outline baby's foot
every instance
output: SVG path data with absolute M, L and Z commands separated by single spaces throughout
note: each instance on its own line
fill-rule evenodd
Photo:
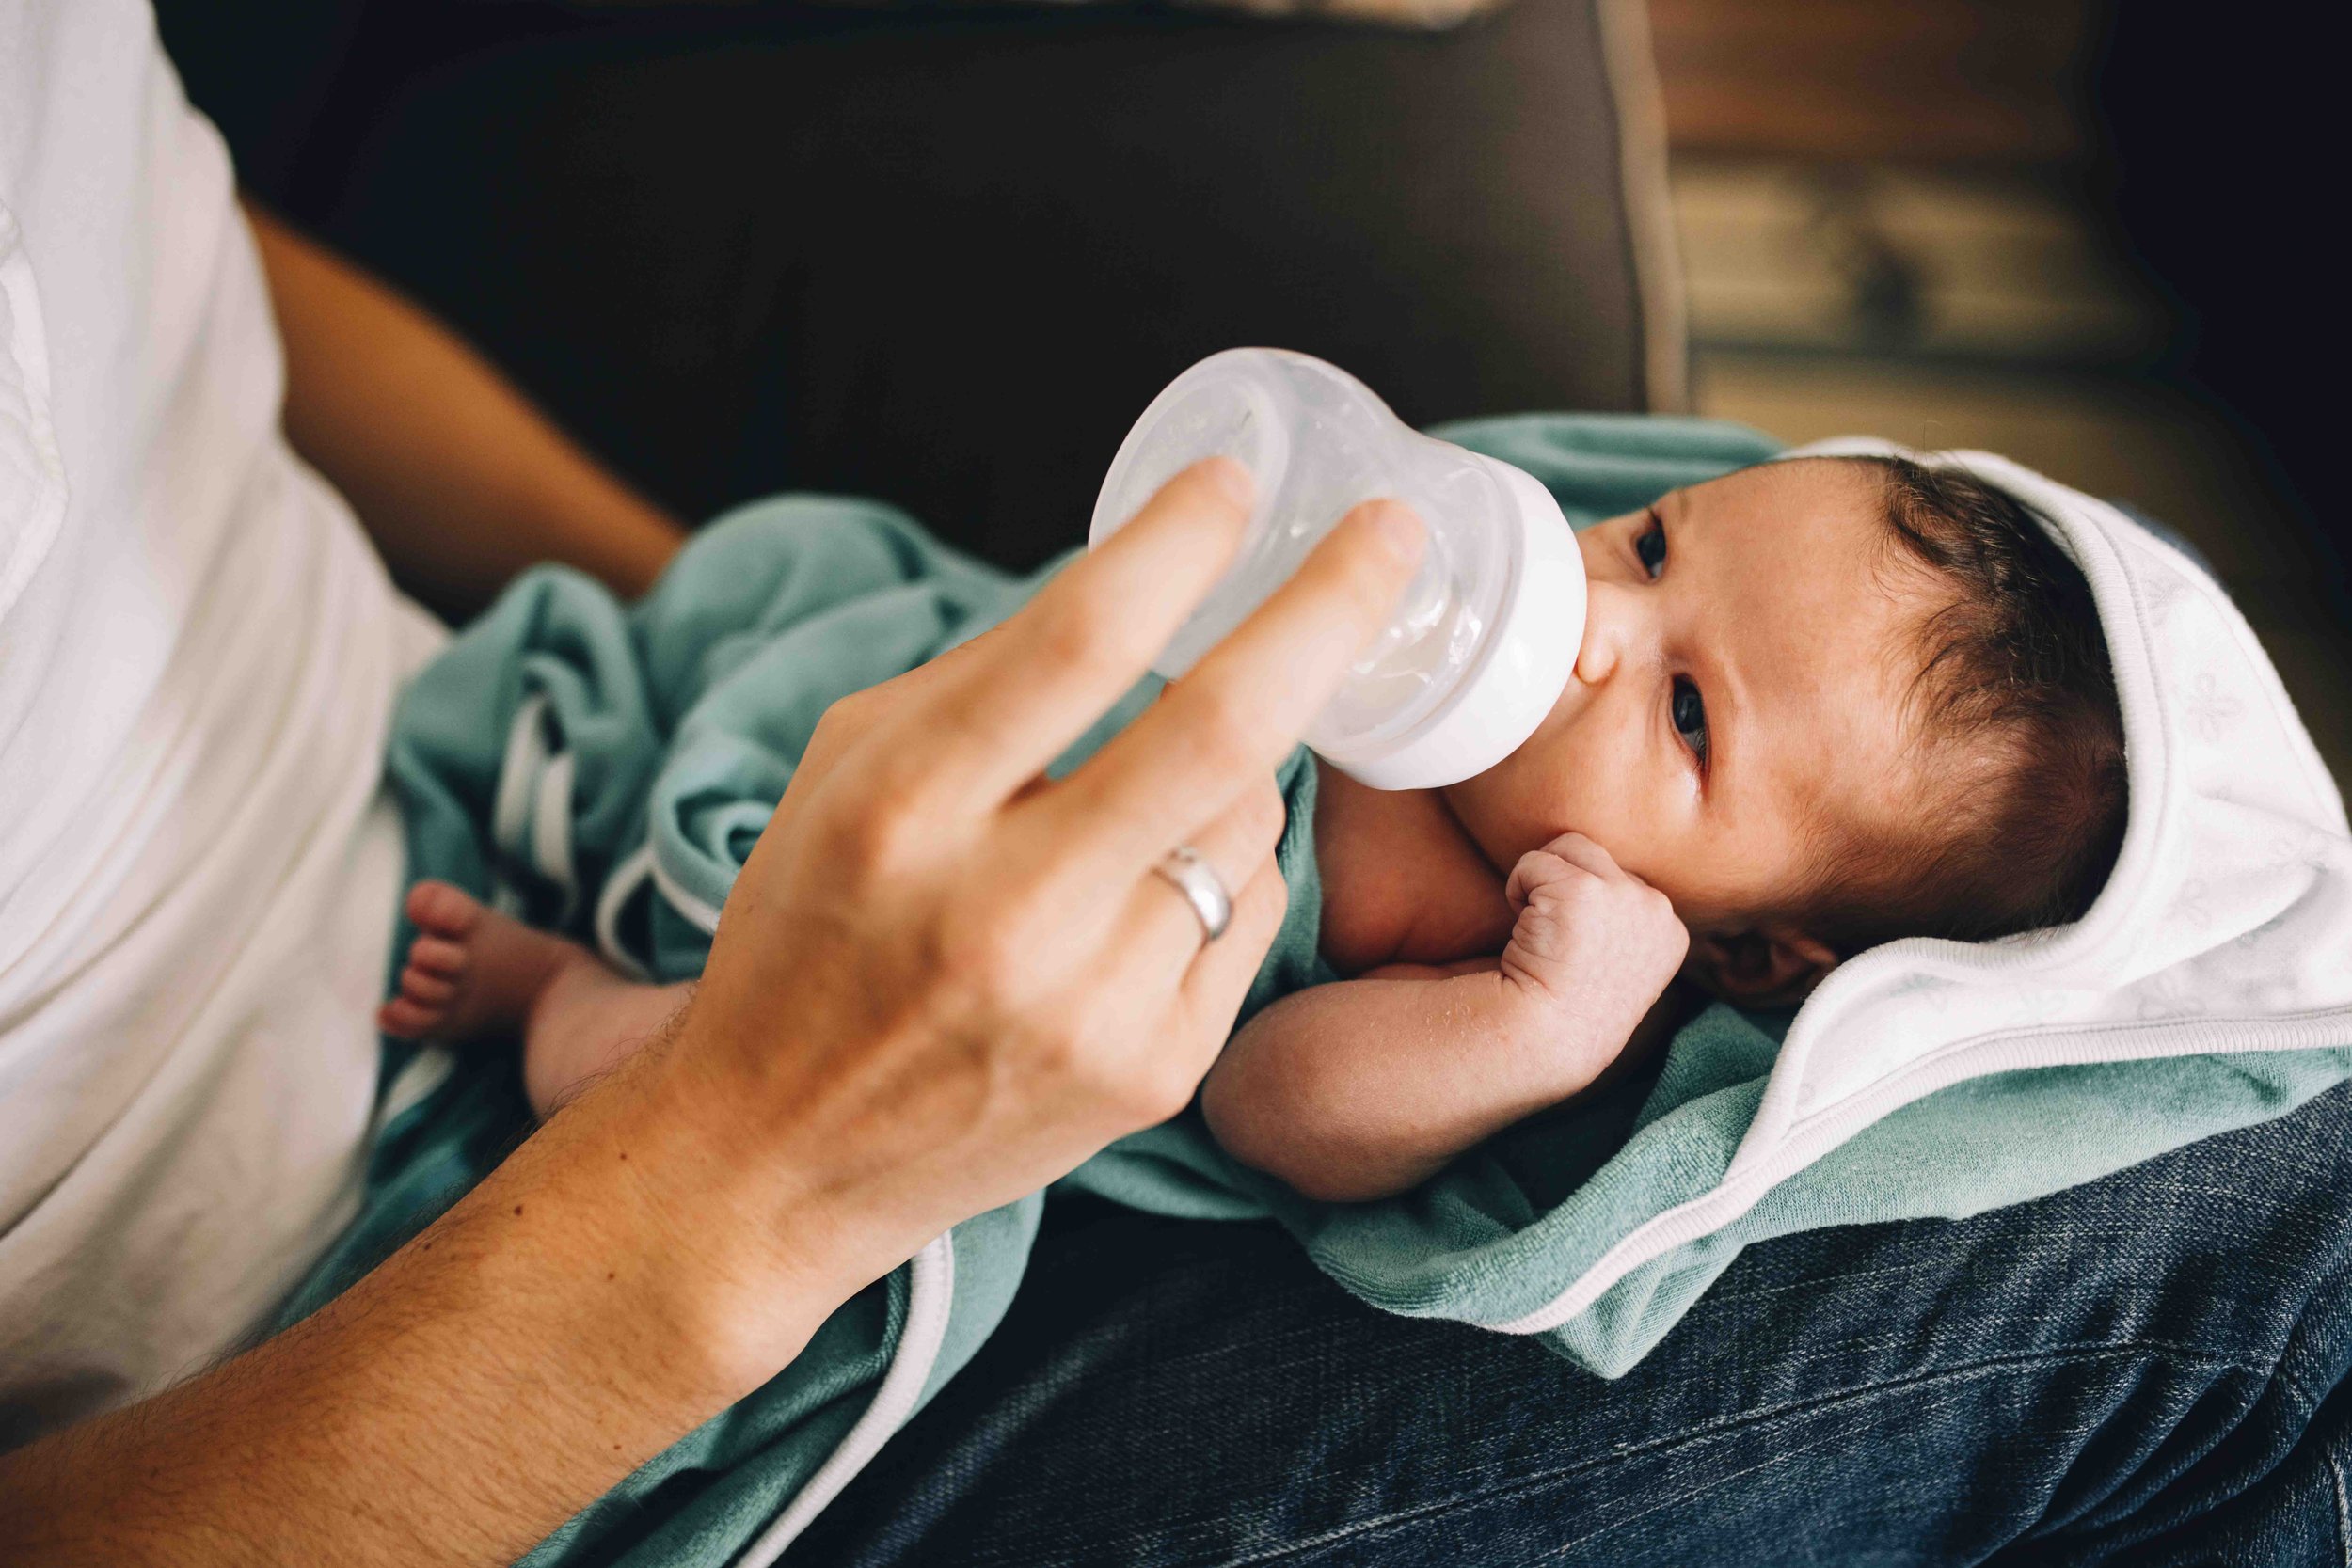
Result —
M 399 993 L 379 1009 L 379 1028 L 392 1037 L 454 1043 L 519 1033 L 535 1003 L 564 971 L 577 964 L 599 965 L 595 956 L 572 942 L 532 927 L 490 909 L 461 889 L 443 881 L 424 880 L 410 888 L 405 911 L 419 931 L 400 978 Z
M 406 911 L 420 931 L 400 978 L 400 994 L 382 1006 L 378 1025 L 389 1035 L 453 1043 L 519 1033 L 523 1037 L 522 1080 L 533 1110 L 546 1117 L 593 1077 L 609 1070 L 655 1034 L 684 1002 L 689 987 L 643 984 L 625 979 L 587 948 L 498 913 L 450 883 L 423 880 L 410 889 Z

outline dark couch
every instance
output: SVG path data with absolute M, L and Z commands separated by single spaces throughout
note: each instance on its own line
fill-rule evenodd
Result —
M 1640 8 L 1593 0 L 1524 0 L 1451 35 L 1264 23 L 1123 6 L 868 11 L 787 5 L 563 7 L 485 0 L 323 6 L 290 26 L 259 0 L 164 0 L 165 40 L 261 196 L 414 293 L 484 346 L 590 446 L 690 516 L 787 486 L 856 491 L 898 501 L 949 538 L 1020 565 L 1080 539 L 1096 484 L 1127 424 L 1167 378 L 1214 349 L 1258 341 L 1314 351 L 1356 371 L 1414 422 L 1533 407 L 1632 409 L 1679 406 L 1683 355 Z

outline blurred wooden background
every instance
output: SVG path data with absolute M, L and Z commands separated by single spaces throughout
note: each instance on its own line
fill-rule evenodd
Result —
M 2022 165 L 2083 164 L 2092 159 L 2095 138 L 2082 84 L 2103 24 L 2103 8 L 2084 0 L 1651 0 L 1651 27 L 1675 144 L 1689 152 L 1853 161 L 1882 160 Z

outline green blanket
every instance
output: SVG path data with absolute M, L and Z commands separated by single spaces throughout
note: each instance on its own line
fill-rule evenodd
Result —
M 685 553 L 654 593 L 633 609 L 560 568 L 532 572 L 416 680 L 399 709 L 389 768 L 405 809 L 411 872 L 456 880 L 662 979 L 697 974 L 718 909 L 824 708 L 838 696 L 897 673 L 1011 612 L 1035 586 L 949 551 L 887 506 L 834 498 L 787 497 L 747 510 Z M 2205 1134 L 2277 1115 L 2345 1075 L 2344 1052 L 2301 1051 L 2043 1069 L 1965 1081 L 1893 1110 L 1784 1181 L 1733 1221 L 1663 1248 L 1561 1323 L 1538 1322 L 1612 1245 L 1722 1180 L 1757 1114 L 1787 1022 L 1713 1007 L 1677 1034 L 1655 1077 L 1521 1124 L 1413 1194 L 1361 1207 L 1313 1205 L 1223 1157 L 1192 1115 L 1124 1141 L 1067 1182 L 1142 1209 L 1206 1219 L 1277 1218 L 1335 1280 L 1377 1308 L 1542 1332 L 1554 1349 L 1608 1376 L 1635 1363 L 1751 1240 L 1890 1217 L 1976 1212 L 2088 1180 Z M 971 1355 L 1011 1299 L 1046 1196 L 1040 1194 L 959 1227 L 947 1243 L 848 1303 L 777 1380 L 666 1451 L 543 1544 L 530 1561 L 728 1561 L 807 1487 L 806 1513 Z M 285 1322 L 314 1308 L 452 1203 L 529 1128 L 511 1053 L 467 1055 L 416 1103 L 394 1107 L 373 1156 L 365 1212 L 285 1307 Z M 1695 420 L 1534 416 L 1454 427 L 1445 436 L 1524 467 L 1548 485 L 1578 526 L 1775 453 L 1775 444 L 1745 429 Z M 1294 907 L 1250 1006 L 1319 977 L 1307 769 L 1295 759 L 1283 777 L 1295 809 L 1282 853 Z M 1122 702 L 1072 753 L 1083 754 L 1132 716 L 1149 688 Z M 387 1045 L 387 1082 L 417 1083 L 412 1053 Z

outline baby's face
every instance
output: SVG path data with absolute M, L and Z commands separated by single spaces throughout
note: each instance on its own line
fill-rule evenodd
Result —
M 1654 508 L 1596 525 L 1579 536 L 1591 590 L 1588 621 L 1573 678 L 1538 731 L 1500 766 L 1443 792 L 1454 813 L 1498 868 L 1571 829 L 1598 841 L 1622 866 L 1666 893 L 1693 934 L 1740 930 L 1785 910 L 1807 866 L 1808 831 L 1829 816 L 1867 821 L 1895 808 L 1906 736 L 1902 697 L 1915 672 L 1915 631 L 1929 602 L 1926 586 L 1887 569 L 1876 476 L 1851 464 L 1806 460 L 1756 467 L 1664 497 Z

